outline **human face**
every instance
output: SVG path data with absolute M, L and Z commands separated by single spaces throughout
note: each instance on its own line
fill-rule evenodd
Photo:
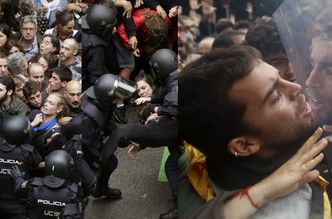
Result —
M 38 59 L 38 64 L 42 65 L 44 70 L 45 73 L 48 68 L 48 62 L 42 57 L 40 57 L 39 61 Z
M 37 28 L 35 24 L 31 22 L 27 22 L 22 24 L 21 29 L 22 36 L 24 40 L 33 40 L 36 35 L 37 31 Z
M 51 39 L 52 38 L 48 37 L 48 36 L 43 38 L 40 44 L 40 54 L 46 54 L 54 52 L 56 49 L 52 43 L 51 40 Z
M 22 83 L 23 84 L 16 85 L 15 88 L 15 95 L 21 99 L 21 100 L 25 102 L 26 100 L 26 99 L 23 93 L 23 88 L 24 84 Z
M 73 20 L 69 21 L 66 25 L 62 26 L 61 24 L 62 37 L 62 39 L 72 37 L 75 25 L 75 22 L 76 21 Z
M 306 81 L 306 84 L 309 98 L 309 102 L 313 110 L 315 117 L 319 123 L 323 124 L 332 123 L 332 59 L 332 40 L 328 40 L 320 38 L 317 38 L 313 40 L 311 48 L 311 60 L 313 68 L 309 76 Z
M 28 62 L 26 61 L 24 61 L 22 65 L 21 74 L 25 76 L 25 77 L 29 77 L 28 70 Z
M 30 69 L 30 71 L 29 80 L 37 82 L 40 88 L 42 87 L 42 84 L 44 80 L 44 69 L 40 66 L 32 66 Z
M 53 71 L 52 76 L 49 81 L 50 82 L 49 86 L 50 84 L 50 89 L 53 91 L 58 91 L 64 87 L 62 84 L 62 83 L 59 77 L 56 73 L 54 73 Z
M 20 52 L 19 48 L 14 46 L 9 50 L 9 54 L 14 54 L 12 53 Z
M 51 116 L 56 116 L 57 114 L 57 113 L 61 112 L 62 109 L 59 107 L 58 106 L 58 99 L 56 95 L 51 94 L 51 95 L 48 96 L 44 104 L 41 109 L 41 111 L 44 115 Z
M 8 62 L 6 58 L 0 58 L 0 75 L 7 75 L 9 74 L 8 69 Z
M 146 81 L 142 80 L 141 80 L 137 82 L 137 92 L 140 98 L 141 97 L 151 97 L 153 93 L 153 89 L 152 88 Z
M 236 82 L 231 89 L 230 93 L 230 97 L 235 100 L 242 102 L 247 106 L 243 118 L 243 122 L 249 127 L 257 132 L 260 143 L 262 151 L 271 156 L 283 149 L 290 146 L 295 147 L 301 146 L 303 140 L 310 136 L 314 127 L 314 122 L 309 103 L 305 100 L 305 96 L 301 92 L 301 85 L 290 82 L 281 78 L 277 69 L 266 63 L 258 59 L 253 70 L 248 76 Z
M 32 94 L 27 98 L 29 105 L 33 107 L 34 108 L 39 109 L 41 106 L 42 100 L 42 96 L 40 91 L 38 91 L 34 94 Z
M 82 95 L 81 88 L 79 87 L 73 87 L 65 91 L 64 95 L 67 101 L 72 108 L 79 108 L 81 103 L 81 93 Z
M 0 32 L 0 47 L 3 47 L 7 41 L 8 39 L 6 35 L 2 32 Z
M 6 86 L 0 83 L 0 104 L 6 100 L 9 95 L 7 94 L 7 90 Z
M 73 58 L 74 58 L 75 53 L 76 51 L 74 50 L 74 46 L 72 45 L 72 41 L 70 40 L 64 40 L 62 44 L 61 45 L 60 51 L 59 56 L 60 54 L 60 60 L 63 61 L 69 60 Z

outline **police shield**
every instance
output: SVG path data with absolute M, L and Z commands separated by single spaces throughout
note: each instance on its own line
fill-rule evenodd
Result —
M 332 34 L 332 0 L 317 0 L 313 1 L 307 0 L 285 0 L 281 6 L 276 11 L 273 15 L 273 19 L 275 22 L 297 80 L 302 85 L 305 90 L 316 120 L 321 124 L 332 124 Z
M 332 124 L 332 33 L 332 0 L 285 0 L 281 6 L 276 11 L 272 16 L 275 22 L 294 72 L 298 81 L 305 89 L 308 101 L 313 113 L 314 118 L 319 125 Z M 324 152 L 327 163 L 329 167 L 321 171 L 326 179 L 332 179 L 330 172 L 332 164 L 332 151 L 331 147 L 327 147 Z

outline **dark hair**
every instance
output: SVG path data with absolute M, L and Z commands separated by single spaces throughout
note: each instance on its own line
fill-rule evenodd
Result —
M 72 73 L 70 69 L 68 67 L 60 66 L 61 67 L 56 67 L 49 70 L 50 73 L 56 73 L 59 77 L 62 83 L 62 81 L 67 81 L 67 82 L 71 80 L 72 80 Z
M 25 52 L 20 42 L 18 41 L 13 39 L 9 39 L 7 42 L 6 47 L 6 51 L 9 55 L 9 51 L 14 47 L 17 47 L 18 48 L 20 52 L 24 53 Z
M 141 71 L 135 78 L 134 80 L 137 84 L 137 82 L 142 80 L 146 82 L 153 90 L 154 92 L 156 87 L 154 81 L 151 75 L 146 74 L 144 71 Z
M 274 23 L 272 19 L 266 20 L 263 19 L 255 24 L 254 26 L 250 27 L 246 35 L 245 40 L 247 44 L 254 47 L 260 51 L 264 59 L 265 59 L 272 55 L 281 54 L 286 54 L 285 50 L 282 43 L 281 39 Z
M 216 35 L 215 39 L 212 45 L 212 49 L 219 48 L 227 48 L 231 46 L 235 45 L 234 40 L 234 38 L 241 35 L 245 35 L 244 33 L 238 30 L 226 30 Z
M 222 32 L 223 31 L 230 29 L 234 28 L 233 27 L 233 23 L 228 19 L 222 18 L 220 18 L 215 25 L 215 30 L 217 34 Z
M 236 22 L 233 27 L 234 30 L 238 30 L 244 28 L 250 28 L 250 22 L 247 20 L 240 20 Z
M 56 23 L 62 26 L 63 26 L 67 25 L 70 21 L 75 20 L 75 19 L 74 15 L 66 10 L 64 11 L 57 11 L 56 14 Z
M 0 26 L 0 32 L 4 33 L 7 37 L 7 43 L 8 41 L 11 37 L 11 27 L 4 23 L 1 23 Z
M 167 48 L 169 43 L 168 32 L 167 27 L 165 22 L 161 17 L 157 15 L 152 13 L 148 10 L 144 14 L 146 18 L 145 20 L 145 24 L 147 28 L 147 35 L 145 39 L 144 40 L 144 52 L 148 57 L 152 56 L 153 53 L 162 48 Z
M 60 42 L 59 38 L 55 36 L 50 34 L 47 34 L 43 36 L 42 39 L 46 38 L 44 37 L 49 37 L 51 40 L 52 45 L 57 49 L 52 53 L 54 54 L 58 54 L 60 50 Z
M 37 82 L 33 81 L 29 81 L 25 82 L 25 83 L 23 87 L 23 93 L 25 97 L 26 98 L 27 98 L 31 95 L 37 93 L 39 91 L 41 92 L 40 88 Z
M 180 137 L 196 147 L 210 159 L 221 159 L 229 154 L 226 147 L 227 143 L 232 139 L 242 134 L 250 134 L 257 135 L 257 130 L 252 130 L 244 123 L 243 118 L 246 109 L 246 105 L 241 100 L 230 97 L 229 93 L 234 83 L 248 75 L 253 69 L 255 62 L 260 56 L 259 52 L 251 46 L 234 46 L 227 49 L 216 49 L 198 59 L 185 67 L 179 75 L 179 112 L 178 116 Z
M 12 77 L 8 75 L 1 75 L 0 78 L 0 84 L 3 84 L 6 88 L 7 91 L 12 90 L 14 94 L 15 90 L 15 83 Z

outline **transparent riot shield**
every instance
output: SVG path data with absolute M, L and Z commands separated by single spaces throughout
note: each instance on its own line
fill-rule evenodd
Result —
M 285 0 L 273 15 L 273 19 L 276 24 L 278 30 L 297 80 L 303 87 L 307 93 L 310 105 L 319 124 L 332 124 L 332 0 Z
M 276 11 L 272 16 L 275 22 L 294 72 L 298 81 L 305 89 L 308 101 L 312 110 L 315 119 L 319 125 L 332 125 L 332 0 L 285 0 L 281 6 Z M 325 160 L 327 162 L 322 162 L 322 166 L 325 166 L 321 173 L 325 179 L 332 180 L 331 170 L 332 168 L 332 149 L 331 144 L 324 150 Z M 329 132 L 324 135 L 329 135 Z

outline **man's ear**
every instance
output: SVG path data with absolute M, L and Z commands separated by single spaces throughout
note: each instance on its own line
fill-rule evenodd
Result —
M 256 153 L 260 150 L 261 146 L 261 145 L 260 141 L 256 138 L 251 136 L 241 136 L 236 138 L 235 138 L 230 141 L 229 142 L 227 146 L 228 150 L 231 154 L 233 154 L 236 156 L 249 156 Z
M 67 81 L 63 81 L 62 80 L 61 85 L 64 89 L 67 84 Z

